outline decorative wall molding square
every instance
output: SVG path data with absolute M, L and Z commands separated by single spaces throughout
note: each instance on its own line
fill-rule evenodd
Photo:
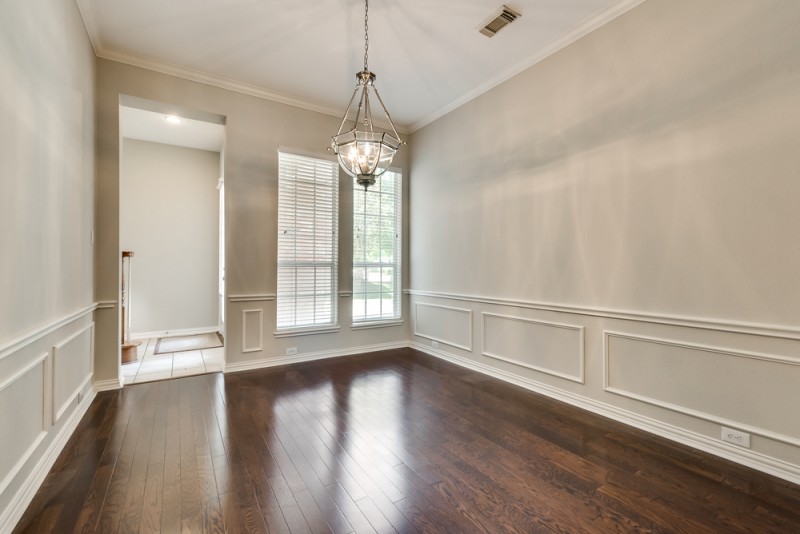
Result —
M 726 348 L 634 334 L 604 330 L 603 335 L 603 388 L 606 392 L 623 397 L 723 426 L 731 427 L 796 447 L 800 447 L 800 439 L 789 435 L 695 408 L 626 389 L 622 384 L 612 384 L 611 367 L 613 363 L 614 354 L 611 345 L 613 339 L 627 340 L 639 343 L 650 344 L 694 351 L 698 351 L 698 357 L 703 354 L 718 355 L 735 358 L 742 358 L 753 361 L 787 366 L 794 371 L 800 368 L 800 359 L 768 354 L 733 350 Z M 660 372 L 660 376 L 666 376 L 668 369 L 653 369 L 654 372 Z M 757 391 L 750 391 L 751 395 L 759 396 Z
M 413 318 L 413 332 L 415 336 L 446 344 L 463 350 L 471 352 L 473 343 L 473 329 L 472 310 L 468 309 L 429 303 L 415 302 L 414 307 L 415 312 Z M 420 308 L 429 308 L 435 310 L 444 310 L 455 313 L 454 316 L 451 312 L 451 317 L 461 316 L 467 322 L 461 327 L 465 326 L 465 333 L 466 340 L 447 339 L 446 335 L 439 335 L 435 332 L 425 331 L 420 330 Z M 435 329 L 437 325 L 430 325 L 426 323 L 424 327 L 432 327 Z M 440 330 L 444 327 L 441 324 Z
M 568 324 L 494 313 L 481 312 L 482 342 L 481 355 L 494 359 L 582 384 L 585 383 L 585 357 L 584 326 Z M 577 352 L 568 355 L 577 359 L 578 372 L 573 374 L 542 365 L 538 365 L 534 362 L 523 361 L 517 357 L 499 354 L 491 351 L 487 348 L 487 339 L 490 335 L 487 329 L 487 320 L 495 319 L 536 326 L 574 332 L 576 338 Z M 563 347 L 559 350 L 563 350 L 567 347 Z
M 242 353 L 259 352 L 263 350 L 263 340 L 264 336 L 263 319 L 263 309 L 246 309 L 242 311 Z M 248 316 L 256 316 L 258 344 L 248 344 L 249 335 L 248 328 Z

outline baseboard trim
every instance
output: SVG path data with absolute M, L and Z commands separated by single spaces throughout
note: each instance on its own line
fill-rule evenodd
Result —
M 292 356 L 285 356 L 267 359 L 254 360 L 235 363 L 226 363 L 224 371 L 226 374 L 293 364 L 358 354 L 403 348 L 409 348 L 408 341 L 402 341 L 400 342 L 395 342 L 372 345 L 353 347 L 335 350 L 314 352 Z
M 410 347 L 435 357 L 494 378 L 510 383 L 630 426 L 760 471 L 800 485 L 800 467 L 759 453 L 714 440 L 706 436 L 687 430 L 601 402 L 578 395 L 465 358 L 412 341 Z
M 19 491 L 13 496 L 7 507 L 0 515 L 0 533 L 4 534 L 12 532 L 14 528 L 31 502 L 64 447 L 88 409 L 95 397 L 94 391 L 90 391 L 71 414 L 27 478 L 22 484 Z
M 211 333 L 215 333 L 219 331 L 219 325 L 205 327 L 159 331 L 135 333 L 131 335 L 131 339 L 141 340 L 153 338 L 172 337 L 195 335 Z
M 123 387 L 123 383 L 121 377 L 112 379 L 97 381 L 93 383 L 94 390 L 95 392 L 110 391 L 121 389 Z

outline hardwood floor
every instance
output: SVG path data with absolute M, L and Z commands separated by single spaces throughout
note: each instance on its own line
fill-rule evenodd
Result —
M 410 350 L 399 350 L 223 376 L 216 374 L 136 385 L 97 396 L 14 532 L 270 532 L 274 533 L 423 532 L 461 533 L 480 532 L 726 532 L 800 532 L 800 487 L 667 441 Z

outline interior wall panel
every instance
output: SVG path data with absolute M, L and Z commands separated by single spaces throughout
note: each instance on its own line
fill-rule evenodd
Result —
M 62 417 L 70 405 L 92 377 L 93 357 L 93 333 L 94 323 L 91 324 L 60 342 L 53 347 L 53 420 L 54 424 Z
M 492 358 L 580 383 L 584 383 L 584 328 L 580 326 L 541 321 L 527 318 L 483 312 L 482 317 L 482 325 L 483 355 Z
M 411 294 L 416 339 L 411 346 L 425 352 L 620 421 L 792 481 L 800 481 L 800 420 L 796 416 L 796 386 L 800 381 L 799 338 L 793 330 L 751 329 L 717 323 L 680 325 L 672 319 L 622 317 L 593 309 L 576 308 L 572 311 L 544 309 L 535 303 L 451 294 Z M 467 316 L 481 314 L 474 337 L 481 351 L 466 355 L 447 346 L 437 347 L 428 340 L 443 339 L 447 320 L 465 325 Z M 722 425 L 752 434 L 751 448 L 739 447 L 721 440 Z M 461 306 L 453 310 L 450 304 L 455 301 Z
M 242 311 L 242 348 L 241 352 L 245 353 L 263 351 L 263 309 L 246 309 Z
M 435 304 L 416 302 L 415 306 L 414 321 L 414 335 L 450 345 L 468 351 L 472 351 L 472 311 L 467 309 Z
M 0 476 L 0 496 L 45 437 L 47 428 L 45 421 L 45 401 L 47 394 L 45 383 L 48 353 L 44 353 L 24 367 L 0 382 L 0 446 Z
M 726 348 L 613 332 L 605 332 L 605 387 L 606 391 L 703 419 L 735 426 L 746 430 L 800 446 L 800 420 L 795 409 L 776 409 L 774 408 L 797 406 L 797 388 L 800 383 L 800 358 L 788 355 L 747 352 Z

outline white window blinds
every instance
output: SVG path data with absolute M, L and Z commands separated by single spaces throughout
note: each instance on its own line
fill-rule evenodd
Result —
M 362 186 L 354 185 L 353 266 L 353 322 L 359 322 L 393 320 L 401 318 L 401 173 L 388 171 L 377 178 L 376 183 L 365 192 Z
M 279 151 L 278 263 L 277 300 L 277 330 L 335 325 L 337 320 L 337 260 L 338 238 L 338 167 L 335 161 L 306 157 Z

